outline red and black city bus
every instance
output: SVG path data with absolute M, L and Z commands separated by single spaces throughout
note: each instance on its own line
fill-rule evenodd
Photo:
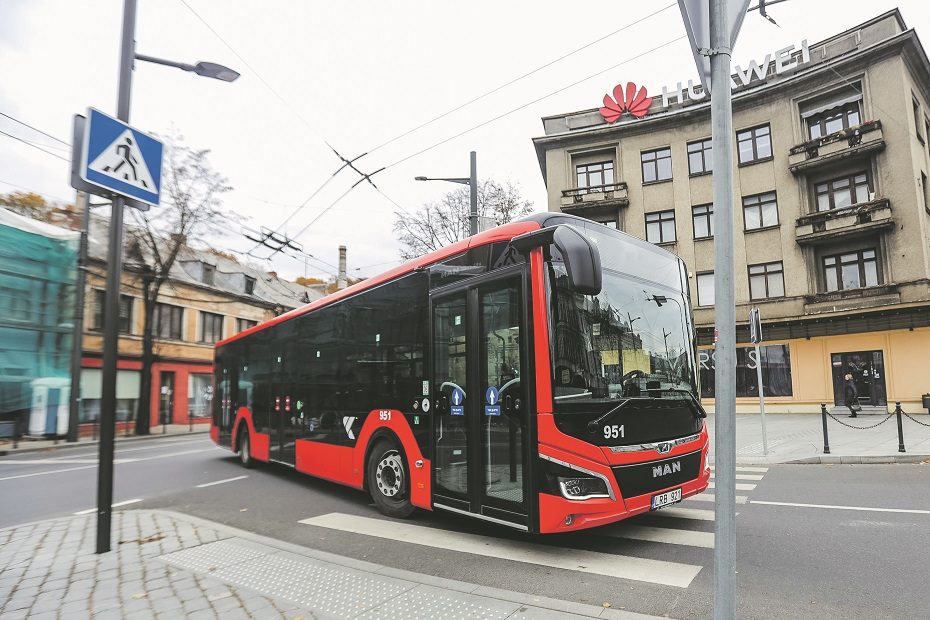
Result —
M 709 477 L 705 415 L 698 399 L 694 336 L 685 264 L 670 252 L 600 224 L 561 214 L 538 214 L 479 234 L 218 342 L 211 439 L 239 454 L 243 465 L 272 460 L 318 477 L 369 491 L 377 507 L 388 516 L 408 516 L 415 508 L 447 510 L 537 533 L 565 532 L 605 524 L 670 504 L 706 489 Z

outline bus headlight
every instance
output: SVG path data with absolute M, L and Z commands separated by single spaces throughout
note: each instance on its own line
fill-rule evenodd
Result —
M 565 477 L 559 476 L 557 479 L 563 496 L 568 499 L 575 500 L 581 500 L 600 497 L 606 498 L 610 496 L 605 483 L 602 479 L 591 477 Z

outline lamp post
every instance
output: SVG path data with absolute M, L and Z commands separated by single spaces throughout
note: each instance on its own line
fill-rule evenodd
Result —
M 113 485 L 113 460 L 114 450 L 118 337 L 119 290 L 122 271 L 122 252 L 123 220 L 125 200 L 122 196 L 114 196 L 109 229 L 108 266 L 104 311 L 105 321 L 100 422 L 100 437 L 98 467 L 96 554 L 110 552 Z M 134 36 L 136 17 L 137 0 L 124 0 L 118 88 L 117 118 L 125 123 L 129 121 L 133 64 L 135 59 L 173 66 L 205 76 L 232 82 L 238 77 L 238 73 L 220 65 L 202 62 L 192 66 L 135 54 L 135 43 Z
M 442 178 L 431 178 L 423 176 L 417 176 L 414 180 L 421 181 L 444 181 L 462 184 L 470 186 L 469 237 L 478 234 L 478 218 L 477 197 L 478 187 L 476 165 L 476 151 L 470 151 L 470 177 Z

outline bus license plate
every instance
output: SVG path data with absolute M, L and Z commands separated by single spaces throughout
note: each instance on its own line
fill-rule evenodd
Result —
M 651 499 L 651 510 L 656 510 L 669 505 L 680 502 L 682 499 L 682 488 L 677 488 L 660 494 L 653 495 Z

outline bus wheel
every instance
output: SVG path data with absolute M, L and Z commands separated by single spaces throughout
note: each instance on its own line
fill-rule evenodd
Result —
M 375 444 L 370 453 L 367 465 L 367 479 L 370 494 L 380 512 L 388 516 L 398 518 L 406 518 L 414 512 L 415 508 L 409 501 L 409 481 L 408 470 L 402 455 L 395 445 L 393 441 L 382 439 Z
M 250 450 L 250 440 L 248 430 L 243 426 L 241 433 L 242 433 L 239 440 L 239 457 L 242 466 L 246 468 L 253 468 L 253 462 Z

